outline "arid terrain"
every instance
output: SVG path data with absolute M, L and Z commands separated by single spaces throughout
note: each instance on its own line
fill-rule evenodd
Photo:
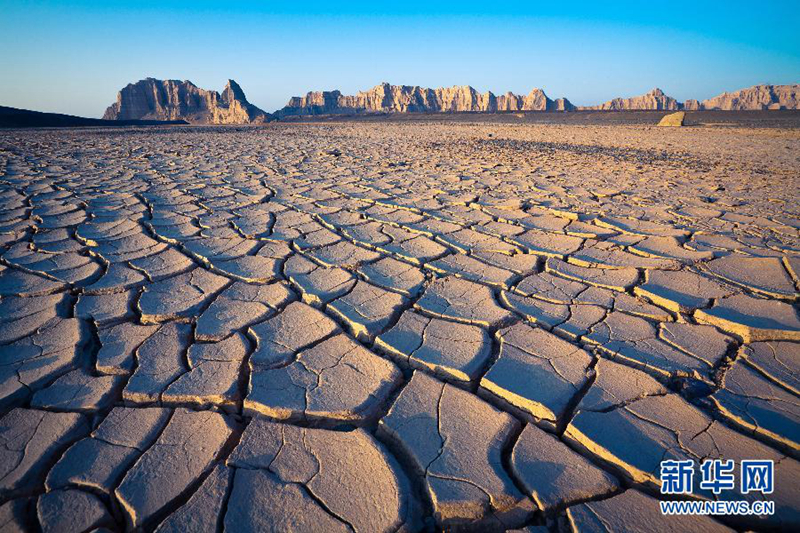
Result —
M 687 128 L 660 128 L 638 123 L 566 123 L 490 118 L 374 120 L 232 126 L 0 131 L 0 531 L 358 531 L 658 531 L 800 530 L 800 131 L 798 114 L 774 114 L 786 123 L 763 129 L 756 120 L 715 122 L 709 111 Z M 661 461 L 665 459 L 697 461 L 694 499 L 775 501 L 772 516 L 663 516 L 659 510 Z M 738 466 L 746 458 L 776 462 L 773 494 L 739 493 Z M 738 486 L 718 494 L 697 487 L 701 459 L 734 459 Z

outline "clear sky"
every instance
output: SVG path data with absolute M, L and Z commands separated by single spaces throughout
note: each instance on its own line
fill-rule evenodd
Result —
M 101 2 L 0 0 L 0 105 L 99 117 L 125 84 L 147 77 L 190 80 L 201 87 L 221 91 L 229 77 L 239 82 L 251 102 L 270 112 L 283 106 L 290 97 L 312 90 L 339 89 L 349 94 L 383 82 L 433 87 L 469 84 L 482 91 L 527 93 L 532 87 L 542 87 L 551 98 L 566 97 L 578 105 L 592 105 L 614 97 L 639 95 L 657 86 L 678 99 L 703 98 L 760 83 L 800 83 L 800 3 L 794 1 L 724 1 L 533 2 L 408 1 L 384 2 L 335 1 L 185 2 L 138 0 Z

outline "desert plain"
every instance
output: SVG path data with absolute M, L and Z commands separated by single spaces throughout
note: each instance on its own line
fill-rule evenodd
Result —
M 242 127 L 173 127 L 0 131 L 0 531 L 505 531 L 699 531 L 800 529 L 800 200 L 800 120 L 795 113 L 772 127 L 713 113 L 688 128 L 658 128 L 643 120 L 530 121 L 507 115 L 503 119 L 301 122 Z M 776 483 L 773 494 L 699 491 L 689 498 L 775 501 L 773 516 L 663 516 L 658 505 L 662 459 L 773 459 Z

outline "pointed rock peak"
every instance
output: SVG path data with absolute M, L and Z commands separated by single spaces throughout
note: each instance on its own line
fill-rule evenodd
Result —
M 240 86 L 233 79 L 229 79 L 222 96 L 223 96 L 224 101 L 229 102 L 236 100 L 239 100 L 245 102 L 247 101 L 244 93 Z
M 656 87 L 657 88 L 652 89 L 648 94 L 656 96 L 665 96 L 665 94 L 660 88 Z
M 215 91 L 201 89 L 188 80 L 162 80 L 148 78 L 133 84 L 129 84 L 118 93 L 116 102 L 105 111 L 104 119 L 111 120 L 185 120 L 190 123 L 213 124 L 233 124 L 262 123 L 271 119 L 269 115 L 247 101 L 241 87 L 233 80 L 229 80 L 222 94 Z M 151 97 L 154 92 L 158 93 L 158 98 Z

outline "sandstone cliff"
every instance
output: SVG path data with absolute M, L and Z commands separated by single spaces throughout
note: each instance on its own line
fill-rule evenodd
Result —
M 761 85 L 731 93 L 726 93 L 701 102 L 690 98 L 683 104 L 657 88 L 643 95 L 627 98 L 616 98 L 600 105 L 576 107 L 563 97 L 552 101 L 541 89 L 533 89 L 526 95 L 520 95 L 509 92 L 496 97 L 492 92 L 480 93 L 470 86 L 459 86 L 435 89 L 383 83 L 354 95 L 344 95 L 337 91 L 309 92 L 304 97 L 292 97 L 285 107 L 274 113 L 279 117 L 298 115 L 302 116 L 336 114 L 435 112 L 498 112 L 600 110 L 606 111 L 657 110 L 671 111 L 724 110 L 800 109 L 800 85 Z
M 362 91 L 354 95 L 343 95 L 338 91 L 309 92 L 303 97 L 292 97 L 284 108 L 276 112 L 277 116 L 339 114 L 433 112 L 472 112 L 570 110 L 575 108 L 567 99 L 550 100 L 541 89 L 534 89 L 526 96 L 509 93 L 497 97 L 492 92 L 480 93 L 470 86 L 459 86 L 433 89 L 416 86 L 394 85 L 382 83 L 366 91 Z
M 791 85 L 758 85 L 731 93 L 726 92 L 718 96 L 705 100 L 701 104 L 702 108 L 708 110 L 753 110 L 776 109 L 800 109 L 800 83 Z
M 577 109 L 586 110 L 610 110 L 614 111 L 631 110 L 676 110 L 681 109 L 682 105 L 673 98 L 666 95 L 661 89 L 655 88 L 644 95 L 628 98 L 617 98 L 599 105 L 580 107 Z
M 695 99 L 687 99 L 683 104 L 683 109 L 687 111 L 699 110 L 701 109 L 701 105 L 699 101 Z
M 575 108 L 566 98 L 560 98 L 553 100 L 549 99 L 541 89 L 534 88 L 525 96 L 519 95 L 509 92 L 504 95 L 497 97 L 497 111 L 567 111 Z
M 118 93 L 116 103 L 111 105 L 106 111 L 103 118 L 111 120 L 183 120 L 196 124 L 234 124 L 263 123 L 270 119 L 270 115 L 248 102 L 240 86 L 231 79 L 222 93 L 201 89 L 189 81 L 169 80 L 160 80 L 148 78 L 133 84 L 129 84 Z
M 760 85 L 730 93 L 725 93 L 701 102 L 693 99 L 689 99 L 681 103 L 663 93 L 660 89 L 654 89 L 645 95 L 629 98 L 617 98 L 596 106 L 579 107 L 580 110 L 685 110 L 756 110 L 779 109 L 800 109 L 800 84 L 792 85 Z

